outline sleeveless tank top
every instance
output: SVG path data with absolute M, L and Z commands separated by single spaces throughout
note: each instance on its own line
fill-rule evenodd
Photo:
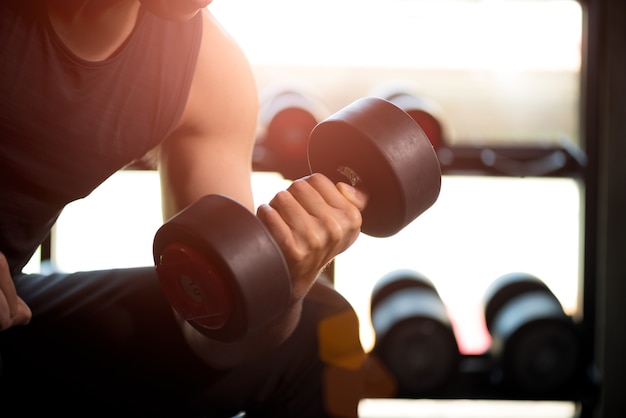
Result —
M 18 274 L 48 233 L 64 206 L 71 201 L 85 196 L 112 174 L 155 147 L 174 129 L 184 109 L 194 71 L 201 38 L 202 22 L 200 14 L 189 22 L 170 22 L 142 10 L 132 33 L 116 53 L 104 61 L 92 62 L 81 59 L 68 50 L 55 33 L 48 19 L 44 0 L 4 0 L 0 5 L 0 250 L 6 255 L 12 274 Z

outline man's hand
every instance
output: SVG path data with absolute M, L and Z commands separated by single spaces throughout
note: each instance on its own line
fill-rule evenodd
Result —
M 0 251 L 0 331 L 5 330 L 17 325 L 25 325 L 29 323 L 32 316 L 31 310 L 22 299 L 17 296 L 16 290 L 10 273 L 8 264 L 4 254 Z
M 258 216 L 271 232 L 286 258 L 292 278 L 292 296 L 295 302 L 304 297 L 325 265 L 354 242 L 359 234 L 362 220 L 361 211 L 365 208 L 367 200 L 366 194 L 355 188 L 343 183 L 335 185 L 326 177 L 320 174 L 313 175 L 294 181 L 286 191 L 279 192 L 269 204 L 260 206 L 257 211 Z

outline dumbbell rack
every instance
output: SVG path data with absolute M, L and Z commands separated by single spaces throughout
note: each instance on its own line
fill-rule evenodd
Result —
M 489 144 L 477 144 L 465 145 L 469 141 L 459 141 L 460 145 L 449 145 L 442 141 L 436 150 L 440 164 L 442 175 L 464 176 L 462 175 L 521 178 L 535 177 L 550 178 L 570 178 L 584 184 L 586 168 L 588 166 L 587 155 L 572 141 L 564 137 L 561 141 L 545 141 L 546 145 L 542 145 L 534 140 L 532 145 L 492 145 L 506 143 L 506 141 L 493 141 Z M 423 398 L 447 400 L 460 399 L 572 401 L 584 406 L 583 410 L 591 410 L 586 406 L 595 404 L 598 390 L 597 371 L 594 366 L 590 347 L 581 342 L 581 362 L 573 377 L 564 385 L 555 390 L 542 393 L 530 390 L 522 390 L 509 382 L 503 383 L 499 381 L 501 372 L 497 363 L 489 352 L 478 354 L 461 354 L 458 363 L 458 368 L 443 387 L 423 393 L 399 392 L 394 397 L 402 399 L 416 399 Z M 592 338 L 588 322 L 575 324 L 582 341 Z M 258 171 L 281 171 L 281 167 L 272 166 L 260 161 L 254 168 Z M 286 178 L 297 177 L 291 165 L 288 170 L 281 174 Z M 330 280 L 334 280 L 334 266 L 330 265 L 325 274 Z M 593 303 L 586 300 L 585 310 L 593 309 Z M 591 284 L 587 283 L 581 293 L 587 292 Z M 302 167 L 302 175 L 306 174 L 306 167 Z
M 521 146 L 467 145 L 442 145 L 437 151 L 441 167 L 442 175 L 458 175 L 517 177 L 571 178 L 579 182 L 585 182 L 585 171 L 588 163 L 586 154 L 571 141 L 564 139 L 556 143 L 552 142 L 548 145 L 525 145 Z M 458 363 L 458 369 L 444 386 L 436 390 L 422 393 L 400 392 L 394 396 L 399 399 L 418 399 L 422 398 L 446 400 L 460 399 L 570 401 L 583 405 L 583 409 L 590 410 L 587 406 L 595 404 L 598 390 L 597 371 L 593 364 L 590 348 L 581 342 L 582 358 L 580 367 L 566 385 L 544 393 L 521 389 L 513 384 L 502 384 L 499 380 L 500 370 L 493 357 L 489 352 L 478 354 L 461 354 Z M 581 341 L 591 338 L 591 331 L 587 322 L 576 324 L 577 332 L 581 337 Z M 269 167 L 260 165 L 255 168 L 259 171 L 280 171 L 280 167 Z M 334 280 L 334 266 L 330 265 L 325 273 L 329 279 Z M 593 309 L 593 302 L 585 301 L 585 310 Z M 587 287 L 580 292 L 587 292 Z M 592 286 L 587 282 L 586 287 Z

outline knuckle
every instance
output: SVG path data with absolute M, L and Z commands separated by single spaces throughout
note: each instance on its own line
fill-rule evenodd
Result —
M 309 229 L 307 232 L 307 237 L 306 237 L 309 248 L 313 249 L 313 250 L 317 251 L 323 248 L 327 245 L 328 241 L 326 238 L 328 232 L 324 233 L 319 229 Z
M 308 182 L 312 184 L 319 184 L 319 185 L 330 182 L 330 180 L 324 175 L 320 173 L 314 173 L 307 177 Z
M 308 180 L 304 179 L 300 179 L 293 181 L 289 187 L 288 190 L 292 193 L 298 194 L 310 189 L 312 187 Z
M 270 202 L 270 205 L 275 208 L 283 206 L 293 201 L 293 197 L 290 192 L 285 190 L 281 190 L 274 196 Z
M 283 249 L 283 253 L 286 257 L 290 266 L 290 270 L 299 270 L 300 268 L 307 260 L 309 253 L 300 247 L 294 246 L 290 246 Z
M 304 251 L 301 247 L 292 247 L 289 252 L 291 257 L 291 258 L 295 263 L 300 264 L 307 260 L 308 252 Z
M 360 229 L 361 226 L 363 221 L 362 214 L 362 213 L 356 206 L 350 205 L 350 206 L 346 211 L 346 215 L 352 227 L 353 228 Z
M 330 242 L 335 242 L 339 241 L 345 236 L 346 232 L 342 224 L 334 219 L 326 223 L 325 228 L 326 233 Z

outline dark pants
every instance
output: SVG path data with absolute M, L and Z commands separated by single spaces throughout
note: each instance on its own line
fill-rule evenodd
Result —
M 303 317 L 295 333 L 283 345 L 248 365 L 227 371 L 216 371 L 201 363 L 187 347 L 172 316 L 171 309 L 161 293 L 153 267 L 67 274 L 23 275 L 15 278 L 18 292 L 34 312 L 29 326 L 15 327 L 0 334 L 0 352 L 3 368 L 0 384 L 0 413 L 1 417 L 51 415 L 55 412 L 62 416 L 168 416 L 229 417 L 246 410 L 246 417 L 300 417 L 355 416 L 359 398 L 359 373 L 354 373 L 355 359 L 362 355 L 356 316 L 347 301 L 328 285 L 318 282 L 305 300 Z M 344 329 L 320 338 L 321 324 L 333 323 L 335 317 L 353 319 L 338 321 Z M 342 376 L 335 385 L 329 376 Z

